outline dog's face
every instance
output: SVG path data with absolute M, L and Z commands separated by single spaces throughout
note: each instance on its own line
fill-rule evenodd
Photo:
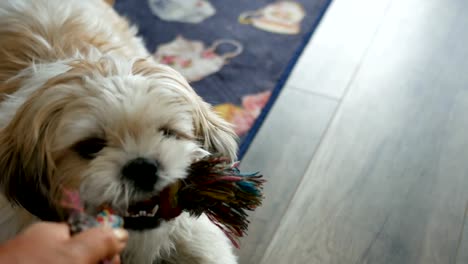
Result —
M 235 136 L 229 126 L 215 114 L 208 107 L 193 91 L 179 74 L 169 68 L 142 60 L 131 63 L 117 62 L 106 58 L 93 63 L 81 61 L 70 63 L 70 69 L 52 78 L 27 98 L 9 124 L 0 133 L 0 167 L 4 173 L 0 176 L 4 194 L 41 218 L 49 219 L 59 205 L 63 188 L 79 190 L 87 209 L 93 212 L 106 205 L 129 217 L 135 225 L 128 228 L 143 229 L 157 226 L 156 215 L 158 194 L 167 186 L 186 176 L 189 165 L 211 152 L 218 152 L 234 159 L 236 150 Z

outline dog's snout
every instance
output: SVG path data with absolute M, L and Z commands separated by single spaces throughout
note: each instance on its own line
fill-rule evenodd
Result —
M 137 188 L 146 191 L 152 191 L 156 182 L 157 182 L 159 175 L 158 176 L 159 165 L 157 161 L 145 158 L 139 157 L 128 162 L 122 169 L 122 173 L 123 177 L 133 182 Z

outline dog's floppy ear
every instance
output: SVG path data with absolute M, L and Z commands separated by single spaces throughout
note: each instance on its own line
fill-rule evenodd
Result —
M 212 110 L 210 105 L 203 100 L 191 87 L 182 75 L 168 66 L 156 64 L 154 61 L 141 59 L 134 62 L 133 69 L 133 74 L 142 75 L 160 80 L 164 79 L 167 84 L 168 88 L 172 88 L 176 92 L 193 107 L 192 116 L 193 114 L 194 128 L 195 136 L 200 140 L 201 144 L 205 149 L 213 154 L 220 154 L 225 156 L 234 161 L 237 156 L 237 137 L 231 125 Z
M 54 176 L 55 166 L 52 149 L 52 143 L 63 109 L 68 101 L 59 93 L 43 87 L 31 95 L 18 110 L 7 126 L 0 130 L 0 190 L 8 200 L 21 206 L 37 217 L 43 220 L 54 221 L 61 220 L 56 206 L 59 201 L 59 186 Z
M 203 147 L 212 153 L 218 153 L 230 158 L 230 159 L 234 161 L 237 155 L 237 137 L 231 125 L 212 110 L 210 105 L 197 96 L 196 102 L 197 106 L 194 115 L 194 120 L 195 134 L 202 141 Z
M 3 195 L 11 202 L 19 205 L 37 217 L 43 220 L 52 221 L 60 220 L 58 213 L 54 209 L 53 201 L 51 201 L 49 196 L 50 184 L 49 174 L 50 162 L 50 157 L 44 153 L 39 153 L 44 151 L 44 149 L 34 149 L 38 146 L 31 145 L 29 150 L 25 150 L 22 144 L 8 134 L 10 132 L 2 131 L 0 134 L 0 168 L 1 172 L 0 179 L 0 184 Z

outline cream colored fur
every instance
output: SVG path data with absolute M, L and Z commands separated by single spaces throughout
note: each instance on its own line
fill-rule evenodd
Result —
M 186 170 L 190 163 L 210 152 L 219 152 L 233 159 L 237 150 L 235 136 L 228 124 L 211 111 L 210 106 L 198 97 L 181 75 L 168 67 L 157 64 L 151 59 L 140 38 L 136 36 L 136 31 L 107 4 L 114 1 L 89 0 L 2 0 L 0 4 L 0 137 L 0 242 L 7 240 L 38 219 L 30 213 L 38 198 L 45 197 L 46 202 L 35 207 L 58 207 L 57 201 L 61 199 L 61 187 L 78 189 L 91 211 L 106 202 L 118 210 L 124 210 L 131 203 L 144 198 L 146 194 L 133 190 L 132 186 L 120 180 L 120 172 L 123 165 L 133 158 L 142 156 L 158 160 L 162 165 L 160 179 L 154 187 L 154 194 L 178 179 L 186 177 Z M 131 233 L 129 244 L 123 255 L 124 263 L 217 263 L 230 264 L 236 262 L 230 243 L 224 234 L 204 216 L 196 219 L 183 214 L 173 221 L 164 223 L 156 229 Z M 91 137 L 105 138 L 106 146 L 91 160 L 82 159 L 73 149 L 76 143 Z M 166 136 L 169 129 L 171 136 Z

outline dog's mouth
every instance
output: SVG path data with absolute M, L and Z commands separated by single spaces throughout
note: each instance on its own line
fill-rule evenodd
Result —
M 134 230 L 144 230 L 156 228 L 162 223 L 163 219 L 162 210 L 160 212 L 160 195 L 154 196 L 149 199 L 137 202 L 132 204 L 128 207 L 127 211 L 123 213 L 124 223 L 124 228 Z
M 132 230 L 140 231 L 157 228 L 161 223 L 175 218 L 181 214 L 181 209 L 172 204 L 171 196 L 171 188 L 166 188 L 160 193 L 148 199 L 136 202 L 131 204 L 126 211 L 120 214 L 124 219 L 124 228 Z
M 149 217 L 156 217 L 159 211 L 159 206 L 160 200 L 159 196 L 154 196 L 149 199 L 141 201 L 135 203 L 130 205 L 127 210 L 124 214 L 123 216 L 128 218 Z

